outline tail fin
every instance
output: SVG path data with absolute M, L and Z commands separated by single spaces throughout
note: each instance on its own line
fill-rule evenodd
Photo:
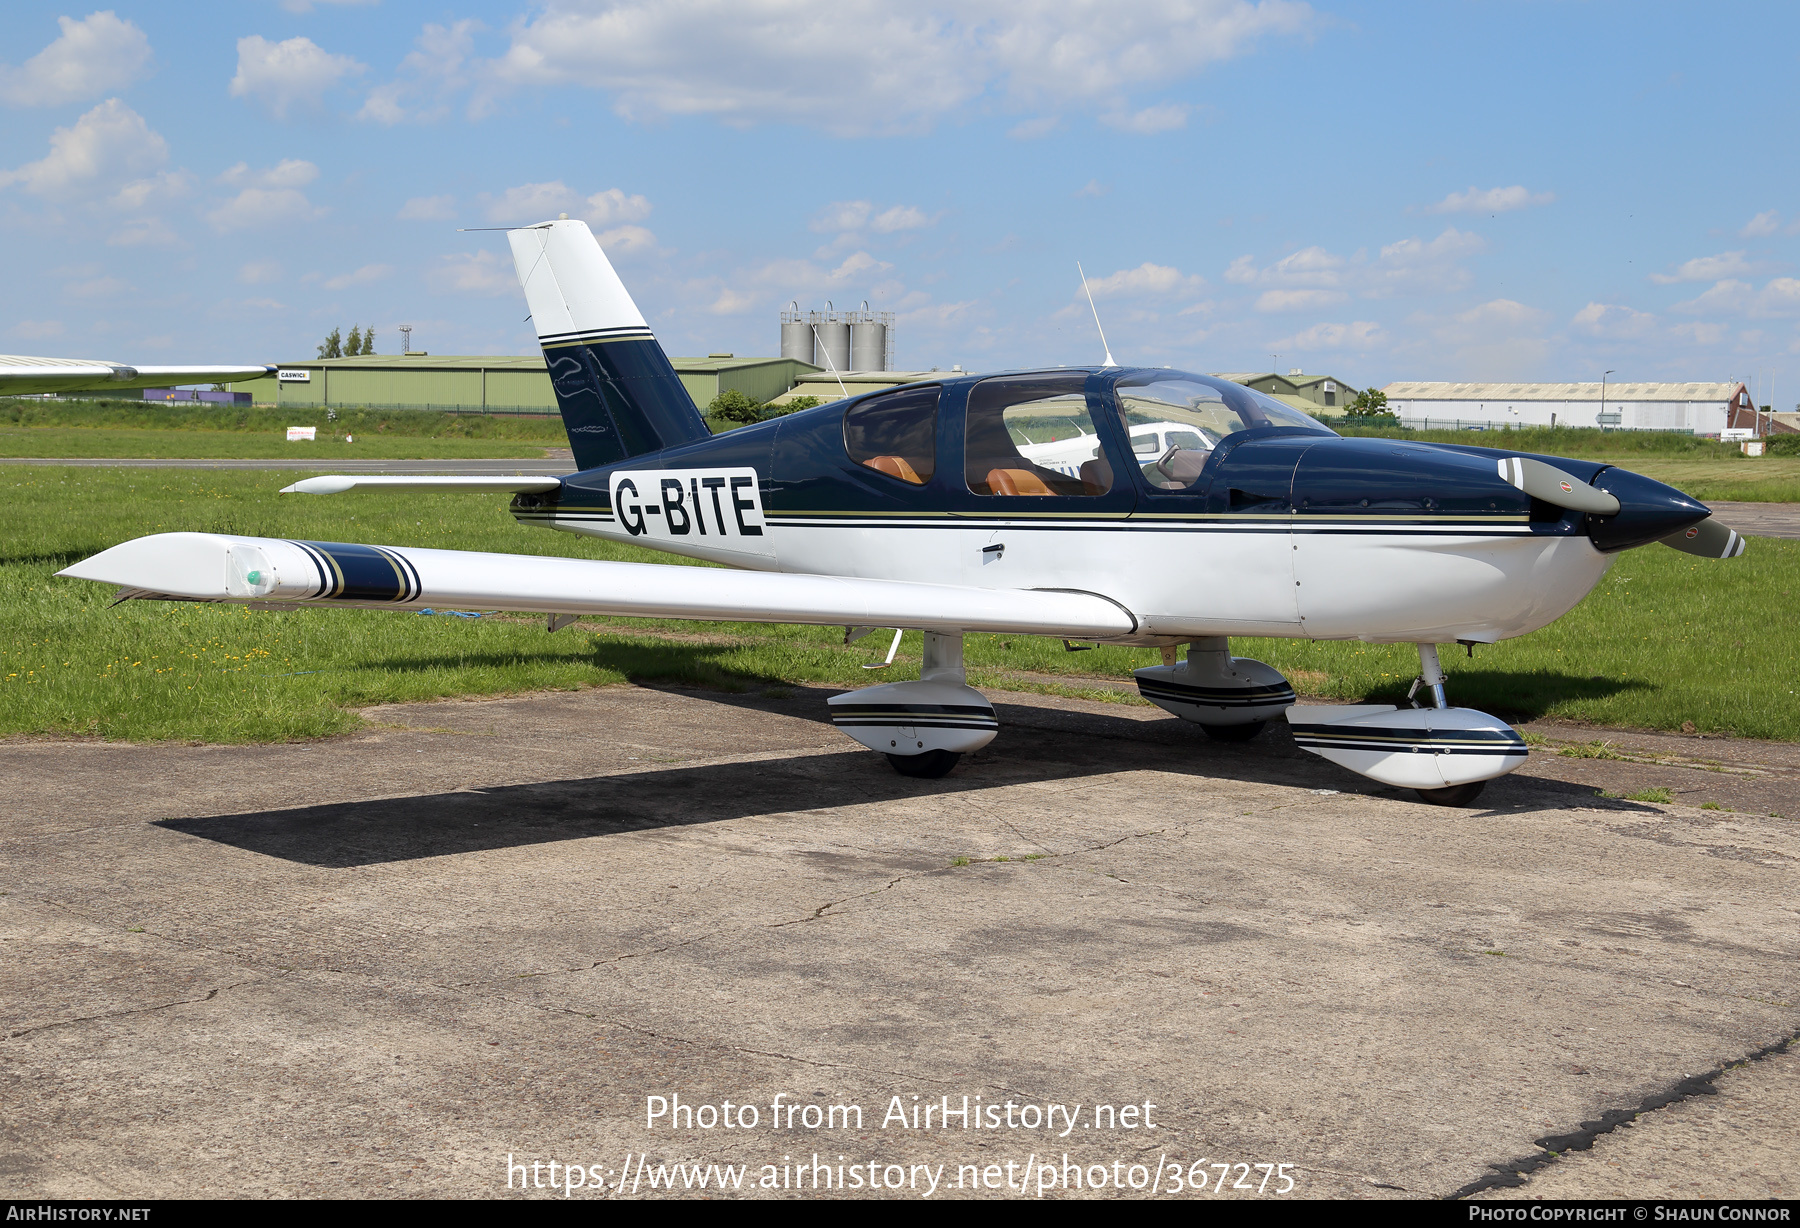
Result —
M 577 465 L 585 470 L 709 437 L 709 429 L 585 221 L 559 220 L 508 232 L 509 240 Z

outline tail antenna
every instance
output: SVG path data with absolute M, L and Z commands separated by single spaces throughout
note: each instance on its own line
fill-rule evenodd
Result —
M 1111 354 L 1109 345 L 1107 341 L 1083 270 L 1078 260 L 1078 272 L 1101 338 L 1105 353 L 1104 366 L 1113 367 L 1118 365 Z

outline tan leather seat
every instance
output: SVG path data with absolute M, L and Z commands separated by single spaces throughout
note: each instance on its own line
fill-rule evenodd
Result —
M 1080 464 L 1079 476 L 1086 494 L 1095 496 L 1109 493 L 1113 479 L 1113 470 L 1103 456 Z
M 924 481 L 916 472 L 907 460 L 898 456 L 884 455 L 873 457 L 863 462 L 866 466 L 888 475 L 896 477 L 913 484 L 923 485 Z
M 986 479 L 990 493 L 1009 496 L 1050 495 L 1055 493 L 1034 473 L 1024 469 L 994 468 L 989 471 Z

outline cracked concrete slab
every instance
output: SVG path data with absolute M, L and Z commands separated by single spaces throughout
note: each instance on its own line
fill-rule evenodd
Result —
M 781 1166 L 785 1155 L 998 1173 L 1034 1155 L 1081 1165 L 1289 1164 L 1298 1195 L 1441 1198 L 1539 1150 L 1535 1145 L 1800 1030 L 1794 819 L 1791 748 L 1647 743 L 1635 759 L 1598 761 L 1624 781 L 1661 783 L 1670 757 L 1756 768 L 1757 812 L 1597 799 L 1588 761 L 1541 753 L 1467 811 L 1427 807 L 1299 752 L 1279 728 L 1244 746 L 1213 744 L 1157 710 L 996 692 L 1003 736 L 943 781 L 905 780 L 830 728 L 819 690 L 755 696 L 621 686 L 575 693 L 377 708 L 369 731 L 313 744 L 230 748 L 15 741 L 0 744 L 0 1131 L 0 1165 L 19 1196 L 490 1195 L 506 1192 L 508 1155 L 628 1173 L 628 1158 Z M 1702 1145 L 1788 1186 L 1800 1107 L 1749 1070 L 1724 1076 L 1706 1107 L 1684 1100 L 1532 1173 L 1526 1193 L 1607 1195 Z M 988 1104 L 1115 1105 L 1111 1122 L 985 1130 L 882 1128 L 886 1110 L 967 1096 Z M 756 1129 L 647 1127 L 648 1096 L 762 1106 Z M 777 1095 L 791 1104 L 861 1106 L 862 1128 L 770 1128 Z M 1121 1123 L 1117 1107 L 1148 1102 L 1155 1129 Z

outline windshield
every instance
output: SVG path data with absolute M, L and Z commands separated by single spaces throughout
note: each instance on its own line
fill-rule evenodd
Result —
M 1225 437 L 1241 430 L 1265 427 L 1294 427 L 1328 435 L 1336 434 L 1308 414 L 1232 381 L 1175 371 L 1121 379 L 1114 389 L 1135 459 L 1152 485 L 1165 489 L 1184 490 L 1193 485 L 1213 448 Z

